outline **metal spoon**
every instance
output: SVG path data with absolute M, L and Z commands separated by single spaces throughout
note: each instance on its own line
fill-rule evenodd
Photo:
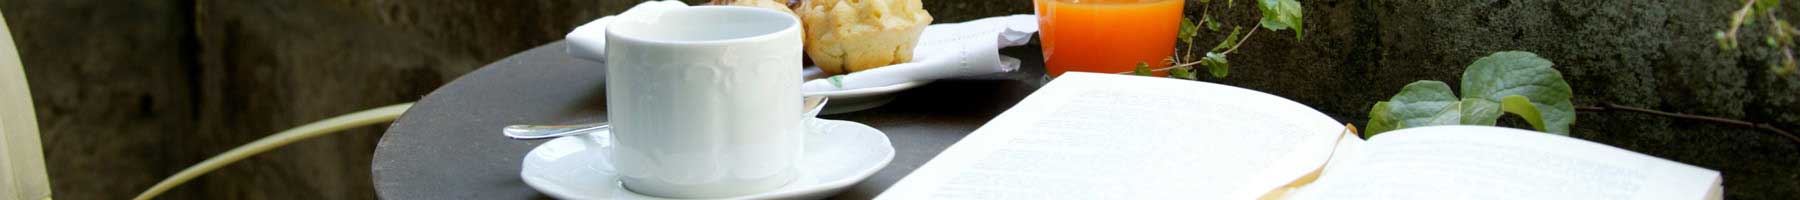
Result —
M 605 122 L 569 125 L 510 125 L 503 128 L 502 131 L 504 135 L 510 138 L 520 140 L 530 140 L 554 138 L 565 136 L 584 134 L 596 132 L 610 129 L 610 125 Z M 807 96 L 804 100 L 803 108 L 807 109 L 800 118 L 810 118 L 818 115 L 822 110 L 828 99 L 826 96 Z

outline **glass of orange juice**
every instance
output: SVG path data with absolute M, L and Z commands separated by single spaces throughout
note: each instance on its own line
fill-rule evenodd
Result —
M 1039 18 L 1041 45 L 1048 75 L 1053 77 L 1069 71 L 1112 73 L 1132 71 L 1140 61 L 1147 64 L 1153 69 L 1169 66 L 1165 59 L 1174 53 L 1175 40 L 1184 6 L 1184 0 L 1034 0 L 1035 11 Z

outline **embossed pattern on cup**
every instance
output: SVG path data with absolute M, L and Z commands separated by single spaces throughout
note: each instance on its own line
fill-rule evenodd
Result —
M 802 38 L 798 19 L 788 14 L 765 9 L 742 7 L 699 6 L 670 10 L 656 16 L 618 20 L 607 28 L 606 79 L 608 119 L 613 125 L 613 149 L 610 159 L 626 187 L 635 192 L 655 196 L 689 198 L 722 197 L 755 193 L 775 189 L 792 180 L 797 174 L 794 166 L 802 152 L 802 123 L 797 117 L 802 109 L 796 101 L 800 96 Z

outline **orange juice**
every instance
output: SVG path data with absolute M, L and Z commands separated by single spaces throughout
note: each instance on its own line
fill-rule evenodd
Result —
M 1068 71 L 1078 71 L 1108 73 L 1132 71 L 1139 62 L 1147 63 L 1154 69 L 1168 66 L 1165 59 L 1172 54 L 1185 0 L 1034 0 L 1040 25 L 1040 39 L 1047 72 L 1051 76 L 1057 76 Z

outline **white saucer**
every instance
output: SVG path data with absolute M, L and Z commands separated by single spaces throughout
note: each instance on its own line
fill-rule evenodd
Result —
M 826 105 L 821 114 L 835 114 L 852 112 L 870 109 L 881 106 L 892 101 L 898 92 L 924 85 L 931 82 L 930 80 L 920 80 L 879 87 L 864 88 L 847 90 L 805 93 L 804 96 L 826 96 L 831 99 L 831 103 Z M 804 79 L 809 80 L 828 77 L 818 67 L 807 67 L 803 72 Z
M 734 197 L 728 199 L 821 199 L 838 193 L 872 175 L 888 164 L 896 154 L 885 134 L 874 128 L 855 122 L 832 120 L 812 119 L 805 140 L 804 154 L 798 166 L 801 175 L 789 184 L 775 190 L 758 194 Z M 560 199 L 664 199 L 633 193 L 622 187 L 602 151 L 602 145 L 609 142 L 610 134 L 606 132 L 557 138 L 540 145 L 525 155 L 520 174 L 525 183 L 542 192 Z M 833 103 L 838 101 L 834 96 Z

